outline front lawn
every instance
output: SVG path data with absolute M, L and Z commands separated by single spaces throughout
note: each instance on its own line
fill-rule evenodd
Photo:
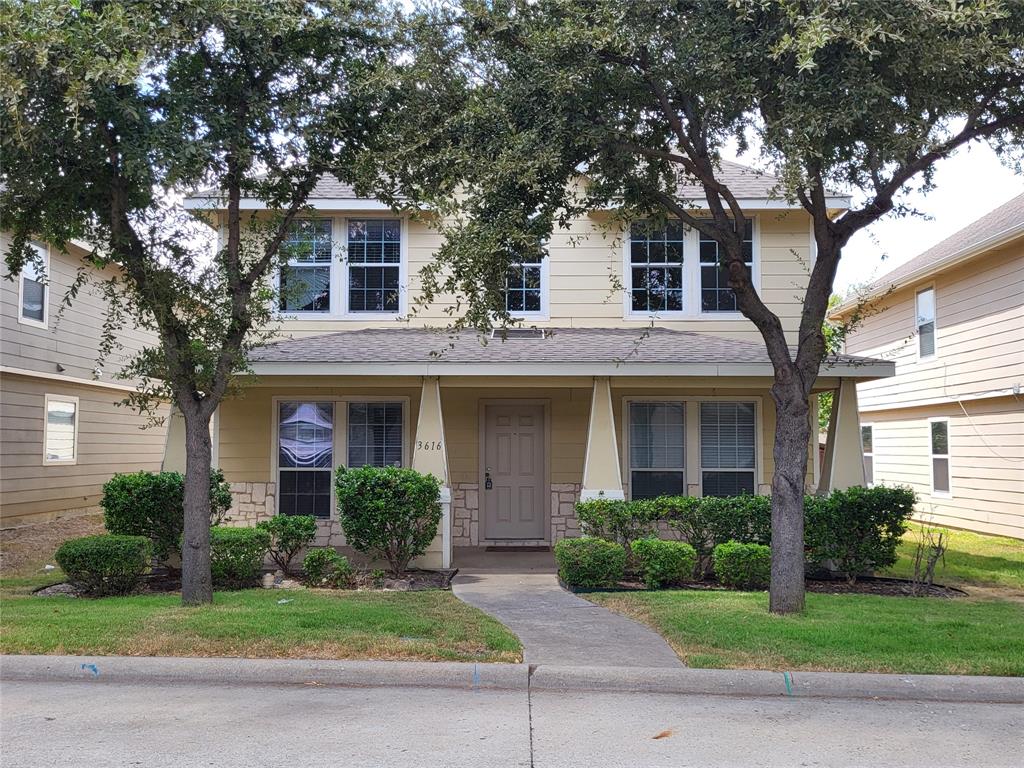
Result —
M 145 595 L 96 599 L 27 596 L 11 589 L 30 585 L 6 581 L 0 630 L 0 652 L 11 654 L 76 654 L 101 655 L 212 656 L 283 658 L 385 659 L 513 662 L 521 659 L 521 647 L 516 637 L 501 624 L 444 591 L 398 592 L 368 592 L 305 590 L 251 590 L 217 593 L 213 606 L 183 609 L 177 594 Z
M 1024 541 L 957 530 L 948 530 L 949 543 L 944 562 L 936 567 L 935 582 L 964 587 L 974 585 L 1006 587 L 1012 590 L 1024 590 Z M 921 527 L 914 525 L 901 542 L 899 550 L 899 561 L 883 574 L 909 579 L 913 574 L 913 560 Z
M 808 593 L 806 613 L 798 616 L 776 616 L 769 613 L 767 592 L 677 591 L 590 594 L 587 599 L 648 624 L 665 636 L 685 662 L 691 667 L 944 674 L 1024 675 L 1024 605 L 1013 601 L 840 595 Z

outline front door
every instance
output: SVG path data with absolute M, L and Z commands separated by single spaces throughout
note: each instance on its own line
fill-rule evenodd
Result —
M 501 405 L 485 405 L 484 452 L 484 480 L 480 494 L 483 508 L 484 538 L 490 540 L 545 540 L 545 499 L 548 491 L 545 484 L 544 409 L 542 405 L 523 404 Z

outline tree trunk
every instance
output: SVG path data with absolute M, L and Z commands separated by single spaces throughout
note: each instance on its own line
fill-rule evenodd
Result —
M 209 416 L 204 417 L 200 412 L 183 412 L 186 429 L 186 469 L 184 489 L 184 531 L 182 553 L 182 605 L 199 605 L 212 603 L 212 586 L 210 540 L 210 503 L 211 441 L 209 429 Z
M 772 393 L 776 406 L 776 424 L 773 453 L 774 457 L 774 473 L 772 483 L 772 513 L 770 611 L 779 614 L 799 613 L 803 610 L 805 601 L 804 566 L 804 504 L 805 482 L 810 434 L 808 401 L 795 366 L 776 372 Z

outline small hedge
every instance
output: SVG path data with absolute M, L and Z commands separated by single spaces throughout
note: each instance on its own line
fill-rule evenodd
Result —
M 575 509 L 583 534 L 615 542 L 628 548 L 636 540 L 648 537 L 655 533 L 659 510 L 656 505 L 646 501 L 628 501 L 597 498 L 584 501 L 577 502 Z
M 303 566 L 307 583 L 311 586 L 326 586 L 341 587 L 348 586 L 352 575 L 352 569 L 347 559 L 332 548 L 317 548 L 308 552 L 303 561 Z
M 256 528 L 217 527 L 211 528 L 211 568 L 213 583 L 216 588 L 239 589 L 256 586 L 262 569 L 264 558 L 271 546 L 271 536 L 267 531 Z
M 316 536 L 317 529 L 315 516 L 307 515 L 277 515 L 270 519 L 259 522 L 255 527 L 271 535 L 270 555 L 274 562 L 285 574 L 289 574 L 291 561 L 300 550 L 312 543 Z
M 164 561 L 174 554 L 180 554 L 180 542 L 184 525 L 184 476 L 177 472 L 164 472 L 154 473 L 141 471 L 134 473 L 118 473 L 103 485 L 100 504 L 104 511 L 104 524 L 107 531 L 113 534 L 148 537 L 152 541 L 155 558 Z M 211 523 L 216 525 L 232 506 L 230 488 L 219 469 L 212 469 L 210 481 Z
M 597 588 L 612 586 L 624 578 L 626 559 L 626 550 L 621 544 L 590 536 L 559 540 L 555 546 L 555 557 L 560 578 L 567 584 L 574 587 Z
M 84 594 L 95 597 L 129 594 L 136 589 L 149 566 L 152 555 L 152 545 L 147 537 L 105 534 L 71 539 L 63 543 L 56 552 L 55 559 L 66 575 L 69 582 Z
M 648 589 L 656 589 L 668 585 L 679 585 L 691 579 L 697 559 L 697 554 L 693 546 L 685 542 L 647 538 L 633 542 L 632 551 L 635 557 L 640 575 Z
M 716 546 L 713 551 L 714 572 L 720 584 L 732 588 L 746 590 L 763 590 L 769 587 L 771 568 L 771 554 L 770 547 L 760 544 L 731 541 Z

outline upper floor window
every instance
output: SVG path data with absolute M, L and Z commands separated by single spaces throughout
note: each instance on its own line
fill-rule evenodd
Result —
M 729 271 L 720 261 L 718 242 L 700 232 L 699 237 L 701 312 L 738 312 L 736 297 L 729 285 Z M 743 247 L 744 262 L 753 273 L 753 221 L 747 218 L 744 232 Z
M 396 219 L 348 220 L 348 312 L 358 312 L 399 313 L 399 298 L 401 251 L 401 222 Z
M 22 268 L 19 280 L 19 322 L 46 327 L 47 323 L 47 311 L 48 295 L 47 278 L 49 270 L 49 255 L 46 246 L 33 241 L 30 245 L 36 254 L 37 259 L 26 262 Z
M 935 293 L 933 288 L 927 288 L 917 292 L 916 297 L 916 326 L 918 335 L 919 351 L 919 358 L 925 358 L 933 357 L 936 353 L 936 312 Z
M 288 257 L 287 265 L 282 266 L 280 274 L 280 310 L 285 311 L 318 312 L 331 312 L 332 243 L 333 239 L 331 219 L 312 220 L 299 220 L 294 222 L 284 244 Z
M 527 260 L 511 265 L 507 273 L 504 294 L 506 311 L 512 316 L 537 315 L 545 312 L 544 301 L 544 255 L 540 251 Z
M 630 240 L 630 306 L 633 313 L 682 312 L 684 305 L 683 263 L 684 259 L 684 227 L 679 223 L 670 223 L 660 229 L 653 228 L 646 222 L 638 222 L 631 225 Z

